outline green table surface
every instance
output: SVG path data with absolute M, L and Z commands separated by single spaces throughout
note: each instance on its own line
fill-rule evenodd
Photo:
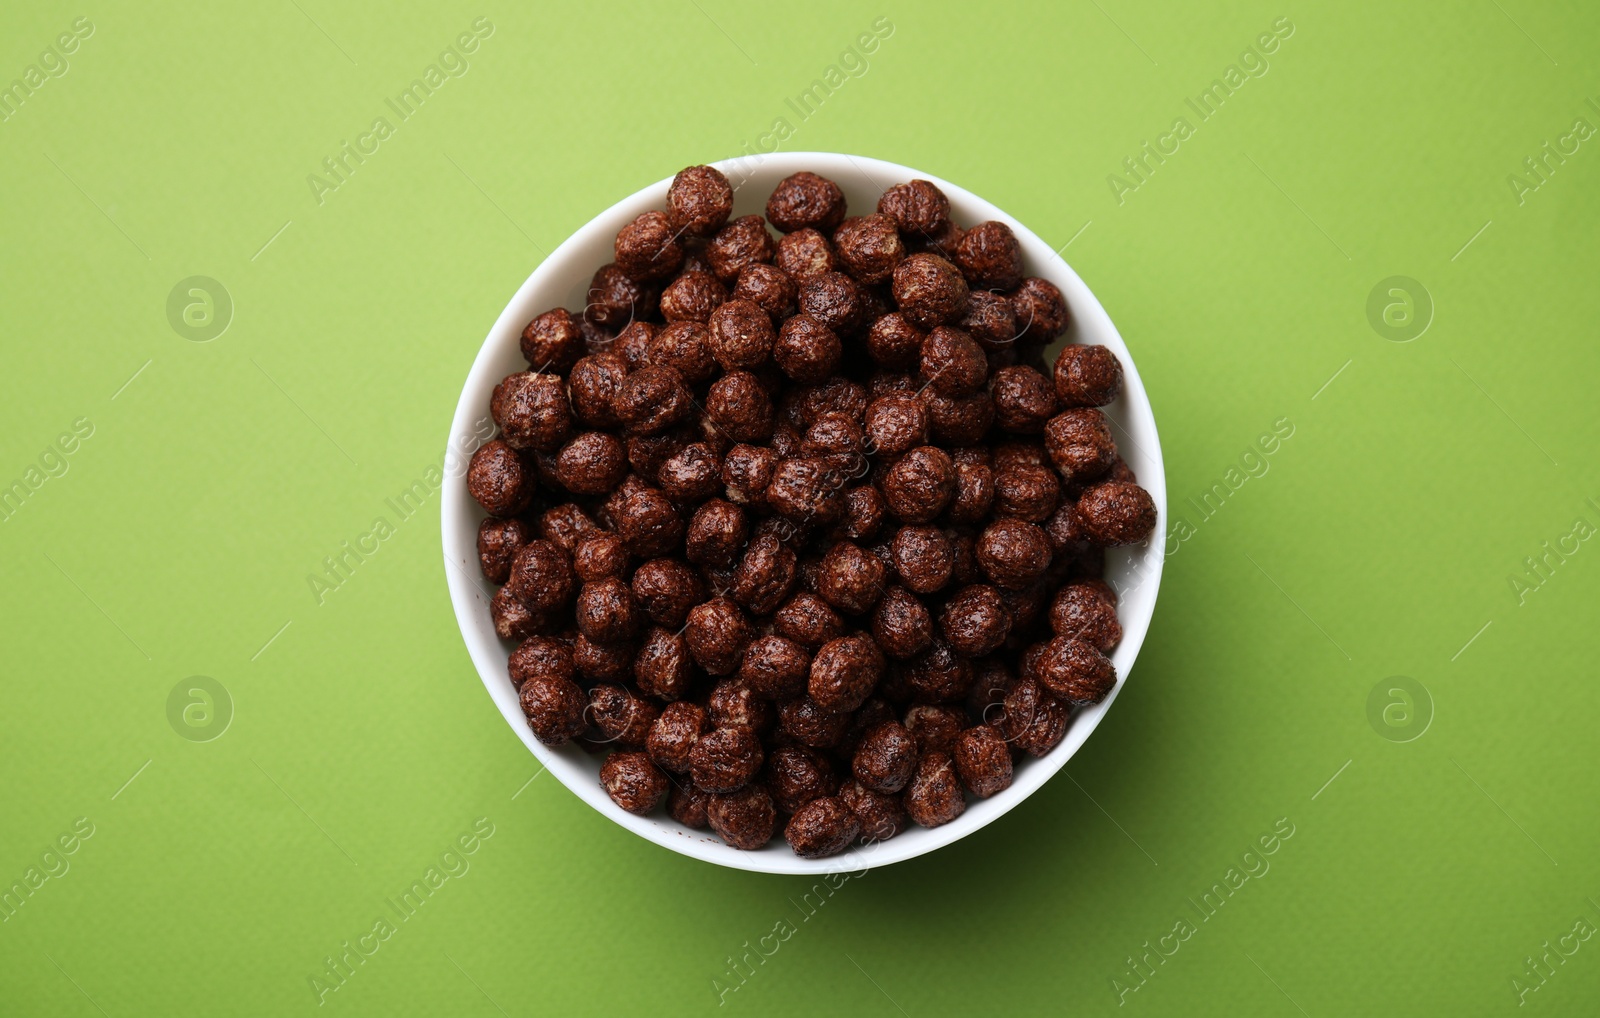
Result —
M 1595 323 L 1600 320 L 1600 69 L 1594 4 L 1139 5 L 1120 0 L 1030 6 L 807 3 L 778 9 L 719 0 L 543 7 L 272 2 L 252 7 L 8 4 L 0 56 L 0 105 L 0 606 L 6 708 L 0 750 L 0 1012 L 17 1015 L 815 1013 L 1594 1014 L 1600 995 L 1594 668 L 1600 572 Z M 1162 431 L 1174 535 L 1158 609 L 1131 681 L 1095 736 L 1059 776 L 1001 821 L 931 856 L 829 883 L 720 870 L 631 837 L 545 775 L 495 711 L 466 655 L 445 591 L 433 471 L 466 370 L 503 303 L 549 250 L 603 207 L 685 165 L 773 147 L 873 155 L 923 168 L 995 201 L 1056 246 L 1097 293 L 1136 356 Z M 382 519 L 392 533 L 326 591 L 309 582 Z M 414 912 L 401 895 L 419 881 L 433 891 Z M 1262 455 L 1257 440 L 1275 427 L 1293 433 Z M 420 509 L 397 502 L 422 481 Z

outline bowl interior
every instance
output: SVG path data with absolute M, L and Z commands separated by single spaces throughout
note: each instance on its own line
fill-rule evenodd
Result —
M 556 306 L 581 310 L 593 271 L 612 260 L 612 238 L 621 227 L 644 211 L 664 208 L 669 178 L 645 188 L 598 215 L 553 252 L 519 289 L 488 334 L 467 378 L 453 421 L 446 460 L 447 483 L 442 494 L 442 536 L 448 586 L 464 641 L 488 692 L 515 733 L 550 772 L 594 808 L 635 833 L 681 853 L 726 866 L 762 872 L 821 873 L 861 869 L 914 857 L 960 838 L 1016 806 L 1066 763 L 1093 731 L 1126 682 L 1153 613 L 1164 555 L 1167 514 L 1163 467 L 1155 422 L 1133 359 L 1100 303 L 1052 247 L 993 205 L 931 174 L 874 159 L 831 153 L 779 153 L 716 163 L 736 186 L 734 215 L 762 214 L 767 196 L 782 178 L 800 170 L 815 171 L 839 183 L 854 215 L 874 209 L 878 195 L 890 185 L 918 178 L 934 181 L 950 198 L 952 219 L 967 226 L 989 219 L 1008 223 L 1022 244 L 1026 273 L 1048 279 L 1061 289 L 1071 309 L 1072 327 L 1059 343 L 1076 342 L 1107 345 L 1119 356 L 1125 371 L 1124 394 L 1106 410 L 1122 455 L 1151 495 L 1159 514 L 1156 528 L 1147 544 L 1110 551 L 1105 578 L 1118 590 L 1124 637 L 1112 655 L 1118 685 L 1101 703 L 1077 713 L 1063 742 L 1045 758 L 1021 761 L 1010 788 L 988 799 L 973 801 L 957 820 L 932 830 L 914 826 L 893 839 L 823 860 L 800 860 L 779 837 L 761 851 L 732 850 L 708 832 L 688 829 L 663 814 L 640 818 L 618 808 L 598 785 L 599 759 L 572 745 L 552 749 L 538 742 L 525 723 L 506 665 L 512 645 L 496 637 L 487 608 L 495 589 L 482 577 L 477 563 L 476 530 L 484 514 L 467 492 L 463 477 L 471 452 L 496 433 L 487 409 L 493 387 L 507 374 L 528 368 L 518 347 L 521 330 L 535 315 Z

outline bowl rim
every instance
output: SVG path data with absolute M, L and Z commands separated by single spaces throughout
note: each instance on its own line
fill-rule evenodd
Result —
M 838 856 L 808 861 L 793 854 L 779 836 L 764 849 L 750 852 L 732 849 L 707 832 L 693 831 L 664 816 L 640 817 L 618 808 L 588 771 L 580 772 L 570 744 L 557 750 L 539 742 L 528 727 L 506 672 L 506 651 L 490 627 L 487 640 L 482 635 L 488 596 L 473 574 L 477 570 L 475 535 L 481 513 L 464 484 L 466 457 L 496 432 L 484 433 L 487 405 L 483 380 L 503 357 L 503 345 L 519 337 L 535 294 L 568 270 L 575 253 L 613 235 L 641 212 L 663 208 L 671 176 L 639 189 L 589 220 L 540 261 L 497 317 L 474 358 L 452 418 L 441 501 L 441 533 L 446 580 L 459 631 L 486 691 L 536 760 L 582 800 L 632 833 L 683 855 L 735 869 L 778 874 L 823 874 L 859 871 L 920 856 L 958 840 L 1007 814 L 1062 769 L 1093 733 L 1127 682 L 1153 616 L 1165 557 L 1167 512 L 1164 466 L 1156 422 L 1133 357 L 1096 296 L 1060 254 L 1019 221 L 989 201 L 933 174 L 871 157 L 825 152 L 779 152 L 725 159 L 711 164 L 741 185 L 754 177 L 808 170 L 828 176 L 860 174 L 879 191 L 895 183 L 923 178 L 941 188 L 968 221 L 996 220 L 1010 226 L 1021 245 L 1030 274 L 1047 278 L 1060 288 L 1072 311 L 1072 333 L 1112 347 L 1123 364 L 1123 391 L 1116 402 L 1130 422 L 1123 435 L 1139 430 L 1140 483 L 1150 494 L 1157 510 L 1157 524 L 1148 542 L 1134 547 L 1142 557 L 1137 587 L 1150 586 L 1135 616 L 1121 617 L 1123 637 L 1112 656 L 1117 665 L 1117 684 L 1102 702 L 1076 712 L 1064 740 L 1048 754 L 1019 767 L 1011 787 L 973 804 L 953 822 L 930 830 L 914 826 L 889 841 L 857 846 Z

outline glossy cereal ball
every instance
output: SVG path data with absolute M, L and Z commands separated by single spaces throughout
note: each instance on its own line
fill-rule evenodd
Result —
M 774 321 L 781 321 L 795 312 L 798 289 L 794 281 L 780 268 L 771 264 L 756 263 L 744 266 L 731 293 L 732 299 L 747 300 L 759 306 L 769 314 Z
M 525 328 L 521 336 L 521 349 L 524 357 L 536 373 L 547 371 L 564 374 L 583 355 L 585 348 L 582 332 L 575 317 L 564 308 L 556 308 L 538 315 Z M 598 273 L 595 280 L 601 280 Z
M 1103 653 L 1109 653 L 1121 641 L 1122 629 L 1117 616 L 1114 595 L 1109 595 L 1102 584 L 1081 582 L 1065 585 L 1055 593 L 1049 607 L 1049 623 L 1056 635 L 1084 641 Z
M 690 771 L 692 750 L 702 735 L 710 731 L 706 710 L 701 705 L 680 701 L 669 704 L 662 709 L 647 738 L 646 749 L 653 762 L 666 771 L 681 774 Z
M 760 784 L 750 784 L 734 792 L 711 795 L 706 811 L 710 828 L 730 847 L 741 850 L 755 850 L 764 847 L 772 838 L 776 825 L 776 813 L 770 794 Z
M 1150 495 L 1140 485 L 1123 482 L 1108 481 L 1089 488 L 1079 497 L 1077 508 L 1085 529 L 1095 542 L 1103 546 L 1134 544 L 1147 539 L 1156 525 L 1157 513 Z
M 633 279 L 648 281 L 669 278 L 678 272 L 684 261 L 684 251 L 678 240 L 679 232 L 671 223 L 666 213 L 650 210 L 640 215 L 618 232 L 614 244 L 615 263 Z
M 1122 368 L 1115 355 L 1107 347 L 1096 345 L 1068 345 L 1061 350 L 1054 365 L 1053 378 L 1058 397 L 1063 407 L 1095 407 L 1107 405 L 1116 398 L 1120 390 L 1122 379 Z
M 774 632 L 813 652 L 829 641 L 842 637 L 845 632 L 844 620 L 823 599 L 811 592 L 800 592 L 791 597 L 774 615 L 772 620 Z
M 968 658 L 982 657 L 999 649 L 1011 630 L 1012 618 L 999 591 L 995 587 L 983 584 L 971 584 L 956 592 L 942 609 L 939 620 L 941 632 L 955 653 Z
M 1070 323 L 1069 308 L 1061 292 L 1053 283 L 1038 277 L 1028 277 L 1007 298 L 1022 339 L 1043 343 L 1048 343 L 1064 333 Z
M 873 792 L 862 787 L 858 782 L 846 782 L 839 792 L 839 798 L 851 811 L 860 823 L 859 837 L 870 843 L 880 842 L 893 837 L 906 828 L 906 815 L 900 796 Z
M 691 768 L 690 773 L 695 785 L 705 791 L 713 793 L 733 792 L 749 783 L 758 773 L 765 758 L 760 741 L 754 731 L 746 727 L 738 726 L 718 729 L 699 737 L 690 753 Z
M 874 214 L 846 219 L 833 233 L 833 245 L 846 272 L 863 284 L 875 284 L 887 281 L 906 253 L 894 220 L 885 215 Z
M 1068 482 L 1080 482 L 1104 475 L 1116 460 L 1116 444 L 1107 420 L 1100 410 L 1090 407 L 1069 409 L 1050 419 L 1044 430 L 1046 448 L 1055 467 Z
M 1005 589 L 1019 590 L 1029 586 L 1043 576 L 1052 559 L 1051 546 L 1042 529 L 1025 521 L 1014 519 L 1000 519 L 990 524 L 981 534 L 975 548 L 978 566 L 993 583 Z
M 661 294 L 659 306 L 662 315 L 668 323 L 683 322 L 706 323 L 715 309 L 728 299 L 728 291 L 713 273 L 703 271 L 687 271 L 665 286 Z
M 832 545 L 823 557 L 816 578 L 816 592 L 835 608 L 848 615 L 860 615 L 868 611 L 883 594 L 887 569 L 882 561 L 850 541 L 841 541 Z
M 1024 674 L 1032 678 L 1046 690 L 1064 702 L 1076 705 L 1090 705 L 1101 701 L 1116 684 L 1115 670 L 1108 658 L 1090 644 L 1082 640 L 1058 636 L 1044 644 L 1041 652 L 1024 660 Z
M 874 610 L 871 625 L 873 636 L 882 651 L 891 657 L 901 660 L 913 658 L 926 650 L 933 640 L 934 626 L 930 612 L 920 600 L 903 587 L 895 585 L 888 588 Z
M 713 272 L 724 284 L 733 284 L 746 265 L 772 262 L 776 252 L 776 246 L 761 217 L 753 215 L 734 220 L 718 231 L 706 245 L 705 256 Z
M 707 413 L 719 432 L 731 442 L 746 444 L 764 442 L 772 436 L 774 423 L 774 411 L 769 394 L 756 375 L 744 370 L 731 370 L 713 383 L 707 394 L 705 405 Z
M 1022 254 L 1020 245 L 1009 226 L 996 221 L 985 221 L 967 230 L 955 248 L 954 261 L 973 288 L 1005 291 L 1018 286 L 1022 279 Z
M 612 683 L 606 682 L 594 686 L 590 691 L 587 718 L 601 733 L 606 741 L 625 747 L 644 748 L 649 734 L 659 715 L 659 709 L 631 691 Z
M 928 523 L 938 516 L 955 495 L 955 467 L 947 453 L 936 446 L 921 446 L 909 452 L 890 468 L 881 486 L 891 513 L 898 519 L 908 523 Z
M 1013 777 L 1013 766 L 1009 747 L 999 733 L 991 726 L 979 725 L 962 732 L 955 744 L 954 759 L 957 771 L 964 785 L 976 796 L 983 798 L 993 796 L 1011 785 Z
M 620 331 L 631 323 L 652 317 L 657 309 L 659 291 L 653 284 L 635 281 L 618 265 L 608 264 L 597 271 L 591 281 L 583 314 L 584 320 L 603 328 Z M 541 346 L 538 358 L 530 358 L 529 363 L 536 368 L 547 362 L 550 366 L 547 370 L 564 371 L 584 353 L 581 332 L 569 350 L 557 350 L 547 355 Z M 524 338 L 524 356 L 529 352 L 526 332 Z
M 689 523 L 685 541 L 686 557 L 691 563 L 728 568 L 734 564 L 739 551 L 744 545 L 748 532 L 748 526 L 744 512 L 737 505 L 720 498 L 712 498 L 703 503 L 695 512 Z
M 494 440 L 480 447 L 470 459 L 466 480 L 469 493 L 489 515 L 500 517 L 514 516 L 526 509 L 531 502 L 537 486 L 533 473 L 513 448 L 502 440 Z
M 570 433 L 572 418 L 564 387 L 558 375 L 529 372 L 511 374 L 495 387 L 491 401 L 491 415 L 501 430 L 501 438 L 514 449 L 530 449 L 545 452 L 555 451 Z
M 965 311 L 955 325 L 967 333 L 988 353 L 1013 350 L 1021 335 L 1012 304 L 1007 298 L 986 290 L 974 290 L 969 295 Z
M 628 812 L 641 816 L 651 814 L 666 796 L 669 783 L 667 778 L 651 761 L 646 753 L 634 751 L 612 753 L 601 767 L 600 776 L 601 785 L 616 804 Z
M 591 431 L 575 436 L 563 446 L 555 459 L 555 474 L 561 485 L 576 495 L 605 495 L 622 483 L 628 468 L 626 450 L 622 442 L 609 432 Z
M 855 710 L 865 701 L 882 677 L 885 666 L 884 658 L 872 640 L 864 635 L 857 635 L 831 641 L 820 649 L 812 661 L 808 684 L 810 699 L 824 710 L 843 713 Z
M 477 547 L 481 571 L 486 579 L 495 584 L 504 584 L 509 576 L 511 564 L 517 551 L 535 537 L 531 526 L 521 519 L 497 519 L 489 516 L 480 523 L 477 538 Z
M 896 720 L 888 720 L 878 724 L 865 733 L 852 758 L 852 771 L 857 781 L 866 789 L 887 794 L 900 792 L 911 779 L 916 767 L 918 756 L 917 745 L 910 732 Z
M 792 745 L 775 748 L 768 755 L 761 781 L 768 789 L 779 810 L 792 814 L 811 801 L 834 794 L 838 787 L 838 779 L 827 755 L 808 747 Z
M 964 812 L 966 804 L 961 785 L 953 760 L 947 753 L 931 752 L 923 755 L 904 797 L 906 811 L 914 822 L 926 828 L 936 827 L 954 820 Z
M 725 175 L 713 167 L 701 165 L 688 167 L 678 173 L 669 187 L 667 197 L 667 214 L 673 226 L 697 237 L 708 237 L 720 230 L 727 221 L 733 206 L 733 190 Z
M 787 234 L 779 241 L 775 264 L 797 283 L 801 284 L 820 275 L 839 270 L 839 262 L 827 238 L 815 229 L 805 228 Z
M 878 212 L 888 216 L 903 234 L 930 237 L 937 235 L 948 226 L 950 209 L 948 198 L 931 181 L 916 179 L 909 182 L 891 186 L 880 197 L 877 207 Z
M 790 379 L 801 384 L 817 384 L 829 378 L 838 367 L 842 353 L 842 345 L 837 335 L 821 320 L 809 314 L 796 314 L 784 321 L 772 348 L 772 357 L 778 366 Z
M 732 674 L 739 668 L 744 652 L 754 634 L 743 613 L 733 601 L 726 597 L 717 597 L 693 607 L 687 614 L 687 637 L 689 649 L 697 664 L 709 674 L 718 676 Z
M 814 800 L 801 807 L 791 818 L 784 831 L 785 839 L 797 856 L 807 859 L 816 859 L 837 855 L 854 843 L 860 832 L 860 822 L 854 812 L 839 798 L 827 797 Z
M 1056 413 L 1057 405 L 1053 383 L 1032 367 L 1018 365 L 1000 369 L 994 376 L 991 390 L 996 412 L 996 423 L 1004 430 L 1016 433 L 1033 434 L 1041 432 Z
M 960 271 L 949 262 L 935 254 L 922 253 L 911 255 L 898 263 L 893 271 L 892 293 L 900 314 L 915 327 L 926 329 L 955 322 L 962 317 L 968 302 L 968 286 Z
M 840 336 L 856 332 L 867 320 L 868 305 L 863 292 L 856 281 L 842 272 L 827 272 L 810 278 L 801 283 L 797 301 L 800 310 L 815 317 Z
M 672 702 L 688 695 L 696 674 L 683 632 L 675 632 L 656 626 L 649 629 L 634 658 L 632 669 L 634 681 L 640 692 L 659 700 Z
M 748 300 L 732 299 L 719 306 L 712 314 L 708 322 L 710 350 L 725 371 L 758 367 L 769 359 L 776 336 L 770 315 L 757 304 Z
M 845 197 L 837 184 L 814 173 L 802 171 L 783 179 L 773 191 L 766 205 L 767 218 L 780 230 L 786 233 L 808 228 L 819 230 L 824 234 L 832 233 L 844 219 L 846 211 Z
M 627 377 L 629 367 L 622 355 L 612 352 L 600 352 L 583 357 L 573 368 L 569 376 L 567 388 L 561 399 L 560 409 L 564 414 L 570 408 L 572 415 L 589 428 L 615 428 L 619 423 L 615 410 L 615 402 Z
M 562 745 L 584 729 L 584 713 L 587 700 L 580 688 L 571 678 L 553 674 L 531 676 L 523 683 L 519 692 L 519 701 L 530 728 L 542 743 L 552 746 Z
M 965 332 L 949 326 L 937 326 L 929 333 L 921 346 L 919 367 L 921 375 L 931 389 L 950 397 L 960 397 L 978 391 L 987 382 L 988 362 L 983 351 Z

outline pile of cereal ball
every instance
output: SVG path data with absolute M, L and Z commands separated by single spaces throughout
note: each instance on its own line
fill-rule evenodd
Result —
M 1044 756 L 1063 739 L 1075 707 L 1099 702 L 1117 682 L 1109 654 L 1121 637 L 1116 594 L 1101 579 L 1105 547 L 1144 541 L 1157 522 L 1153 502 L 1118 454 L 1102 408 L 1120 393 L 1122 365 L 1104 346 L 1067 345 L 1049 368 L 1043 350 L 1069 328 L 1069 308 L 1056 285 L 1025 274 L 1019 242 L 1005 223 L 953 224 L 946 194 L 924 179 L 890 187 L 870 214 L 850 217 L 839 186 L 807 171 L 782 180 L 759 215 L 730 219 L 734 191 L 718 169 L 694 165 L 674 177 L 664 211 L 644 212 L 615 236 L 615 261 L 596 271 L 582 313 L 549 309 L 527 324 L 520 345 L 530 367 L 499 382 L 490 406 L 501 435 L 473 455 L 466 484 L 488 515 L 477 534 L 482 573 L 500 587 L 490 606 L 498 636 L 518 643 L 508 662 L 530 728 L 542 742 L 606 753 L 599 780 L 619 807 L 644 816 L 658 809 L 739 849 L 761 849 L 780 831 L 796 854 L 811 859 L 961 816 L 969 796 L 990 797 L 1008 787 L 1021 755 Z

